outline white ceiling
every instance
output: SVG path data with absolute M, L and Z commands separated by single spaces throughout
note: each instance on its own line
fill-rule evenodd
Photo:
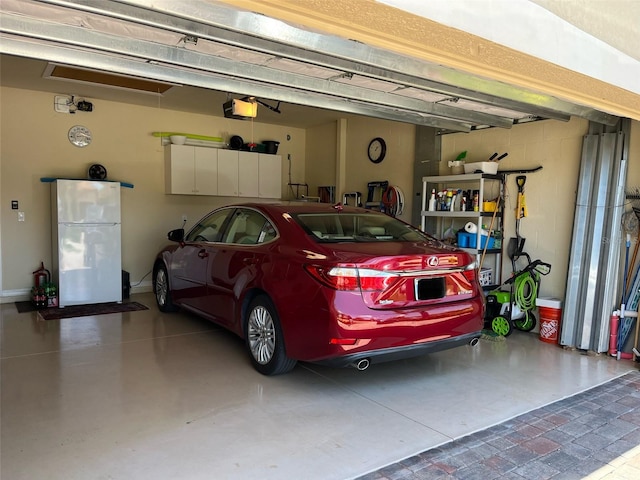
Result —
M 3 0 L 0 4 L 0 51 L 3 55 L 0 81 L 4 85 L 77 95 L 91 99 L 104 99 L 222 116 L 222 103 L 230 96 L 254 95 L 267 102 L 283 101 L 281 115 L 264 108 L 259 109 L 259 121 L 302 127 L 323 123 L 350 113 L 436 127 L 449 131 L 462 131 L 489 126 L 508 128 L 516 122 L 547 118 L 566 120 L 573 114 L 604 123 L 616 122 L 613 116 L 537 92 L 533 95 L 521 88 L 496 82 L 337 37 L 310 31 L 263 16 L 204 0 L 177 2 L 173 0 L 130 0 L 119 2 L 96 0 Z M 163 97 L 41 78 L 48 61 L 176 83 L 184 86 L 172 88 Z

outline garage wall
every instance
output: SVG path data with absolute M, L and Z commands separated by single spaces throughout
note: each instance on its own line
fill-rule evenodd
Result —
M 510 154 L 499 165 L 499 170 L 524 169 L 542 166 L 542 171 L 526 174 L 525 192 L 528 216 L 522 219 L 520 225 L 520 235 L 526 239 L 525 250 L 534 259 L 538 258 L 552 264 L 551 274 L 543 278 L 541 286 L 541 296 L 564 297 L 572 233 L 583 136 L 588 133 L 589 124 L 586 120 L 572 118 L 570 122 L 546 121 L 517 125 L 510 130 L 498 129 L 481 130 L 467 134 L 455 134 L 442 136 L 443 161 L 440 174 L 449 173 L 446 161 L 455 159 L 460 152 L 467 150 L 467 162 L 487 160 L 494 152 Z M 514 174 L 507 176 L 505 204 L 505 238 L 515 237 L 515 211 L 517 199 L 517 187 Z M 634 121 L 631 135 L 628 180 L 627 185 L 640 185 L 640 124 Z M 505 254 L 503 273 L 503 278 L 511 273 L 510 262 Z
M 336 192 L 336 201 L 342 201 L 344 192 L 361 192 L 363 204 L 367 199 L 367 182 L 382 181 L 389 181 L 391 185 L 398 186 L 405 194 L 405 204 L 404 213 L 398 217 L 410 223 L 413 194 L 413 161 L 415 154 L 415 125 L 355 116 L 346 116 L 346 170 L 345 189 Z M 337 143 L 336 122 L 307 129 L 306 170 L 310 195 L 318 195 L 317 187 L 323 185 L 336 185 L 336 172 L 338 159 L 336 155 Z M 375 164 L 369 161 L 367 154 L 370 141 L 377 137 L 382 137 L 387 145 L 386 157 L 381 163 Z
M 367 198 L 367 183 L 377 181 L 389 181 L 390 185 L 398 186 L 404 192 L 406 203 L 403 214 L 398 217 L 410 223 L 413 194 L 413 164 L 415 153 L 415 125 L 361 117 L 353 117 L 348 120 L 347 129 L 347 158 L 345 191 L 361 191 L 363 204 Z M 386 157 L 382 162 L 375 164 L 369 161 L 367 153 L 370 141 L 376 137 L 381 137 L 385 140 L 387 147 Z
M 337 125 L 335 121 L 327 124 L 321 125 L 307 129 L 306 134 L 307 143 L 306 148 L 305 168 L 306 176 L 303 183 L 309 184 L 309 196 L 318 196 L 318 186 L 336 186 L 336 159 L 337 137 Z M 340 201 L 340 195 L 336 194 L 336 201 Z
M 40 183 L 41 176 L 85 178 L 88 166 L 93 163 L 101 163 L 108 169 L 108 179 L 134 183 L 134 189 L 122 188 L 123 269 L 130 271 L 132 285 L 141 281 L 151 268 L 155 252 L 166 243 L 166 233 L 171 229 L 180 227 L 182 214 L 188 215 L 188 227 L 213 207 L 239 200 L 237 198 L 164 195 L 164 152 L 159 140 L 150 134 L 154 131 L 183 131 L 197 134 L 227 137 L 236 133 L 248 142 L 252 137 L 252 122 L 166 110 L 161 107 L 151 108 L 93 99 L 94 111 L 90 113 L 63 114 L 54 112 L 54 96 L 49 93 L 1 87 L 2 108 L 0 114 L 0 206 L 3 301 L 9 301 L 12 295 L 24 295 L 33 285 L 32 272 L 38 268 L 41 260 L 51 268 L 50 184 Z M 256 141 L 271 139 L 281 141 L 278 153 L 283 156 L 282 169 L 283 195 L 288 196 L 288 153 L 294 159 L 304 160 L 305 130 L 253 123 L 253 137 Z M 78 123 L 91 129 L 94 138 L 92 144 L 84 149 L 75 147 L 66 139 L 69 128 Z M 294 161 L 291 166 L 293 178 L 305 178 L 304 161 Z M 11 200 L 19 200 L 20 211 L 25 212 L 25 222 L 17 222 L 17 211 L 11 209 Z M 147 275 L 143 283 L 148 289 L 151 278 Z M 219 104 L 211 107 L 219 110 Z
M 166 110 L 161 107 L 153 108 L 89 99 L 95 104 L 93 113 L 60 114 L 53 111 L 53 94 L 0 86 L 0 211 L 3 302 L 25 294 L 32 285 L 32 273 L 42 261 L 51 266 L 49 185 L 39 182 L 42 176 L 85 178 L 87 167 L 94 162 L 107 166 L 110 179 L 134 183 L 135 189 L 122 189 L 123 267 L 131 273 L 132 285 L 142 281 L 142 287 L 150 288 L 149 272 L 154 254 L 165 243 L 166 231 L 181 226 L 182 213 L 188 216 L 187 228 L 213 207 L 239 200 L 235 198 L 164 195 L 164 149 L 151 132 L 161 130 L 176 130 L 223 137 L 239 133 L 247 142 L 252 138 L 251 122 Z M 544 166 L 541 171 L 527 175 L 525 190 L 530 215 L 521 221 L 521 235 L 526 238 L 526 249 L 532 256 L 553 263 L 552 273 L 542 282 L 542 296 L 564 296 L 582 139 L 588 128 L 587 121 L 575 118 L 568 122 L 546 121 L 514 126 L 511 130 L 493 129 L 442 136 L 441 173 L 450 173 L 446 164 L 464 150 L 468 151 L 467 161 L 482 161 L 495 152 L 510 154 L 500 164 L 501 170 Z M 417 198 L 412 190 L 415 127 L 411 125 L 352 116 L 347 122 L 346 191 L 361 191 L 365 201 L 368 181 L 387 180 L 404 190 L 407 203 L 403 219 L 410 221 L 411 202 Z M 287 187 L 289 170 L 293 182 L 310 184 L 310 194 L 317 192 L 317 187 L 335 180 L 336 125 L 329 124 L 307 130 L 253 123 L 254 140 L 272 139 L 281 141 L 283 198 L 292 197 Z M 640 188 L 640 122 L 633 122 L 630 144 L 629 190 Z M 94 140 L 92 145 L 83 149 L 73 147 L 67 140 L 68 129 L 77 123 L 92 129 Z M 506 204 L 506 238 L 514 235 L 514 214 L 517 189 L 514 176 L 508 178 Z M 386 160 L 377 165 L 368 161 L 366 151 L 370 140 L 378 135 L 386 139 L 388 151 Z M 18 223 L 16 211 L 11 210 L 10 200 L 18 200 L 27 221 Z M 510 273 L 506 260 L 505 274 Z M 340 201 L 343 192 L 336 192 Z

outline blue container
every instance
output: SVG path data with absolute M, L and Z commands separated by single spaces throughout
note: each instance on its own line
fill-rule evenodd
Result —
M 463 248 L 477 248 L 484 249 L 486 243 L 488 249 L 493 248 L 494 244 L 494 238 L 483 235 L 481 237 L 481 243 L 480 247 L 477 247 L 477 234 L 473 234 L 466 232 L 458 232 L 457 235 L 458 247 Z M 487 242 L 487 237 L 488 239 L 488 245 Z
M 469 235 L 468 233 L 458 232 L 457 235 L 457 241 L 458 247 L 463 248 L 469 248 Z

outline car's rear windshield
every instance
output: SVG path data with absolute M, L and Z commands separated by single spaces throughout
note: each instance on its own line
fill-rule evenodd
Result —
M 386 215 L 373 213 L 355 213 L 332 212 L 328 213 L 301 213 L 294 216 L 296 220 L 307 232 L 321 242 L 420 242 L 429 240 L 428 236 L 419 230 L 392 217 Z

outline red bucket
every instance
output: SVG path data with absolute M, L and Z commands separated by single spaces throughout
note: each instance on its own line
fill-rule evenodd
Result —
M 562 309 L 547 307 L 539 306 L 540 326 L 540 340 L 547 343 L 558 344 L 558 337 L 560 330 L 560 325 L 562 313 Z

